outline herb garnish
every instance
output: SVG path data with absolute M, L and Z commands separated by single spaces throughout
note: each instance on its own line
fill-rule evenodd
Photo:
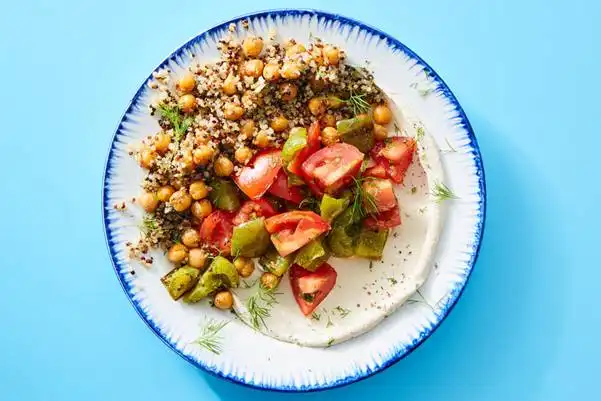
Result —
M 353 178 L 355 186 L 353 193 L 353 202 L 351 206 L 351 215 L 353 221 L 357 221 L 363 218 L 372 213 L 377 213 L 378 209 L 374 197 L 363 188 L 362 183 L 371 178 L 367 177 L 365 178 Z
M 341 318 L 345 318 L 351 311 L 348 309 L 344 308 L 340 306 L 338 306 L 333 309 L 336 311 L 340 314 Z
M 365 99 L 366 95 L 362 94 L 356 95 L 351 91 L 349 98 L 343 101 L 350 107 L 354 115 L 362 114 L 363 113 L 367 113 L 371 108 L 370 104 Z
M 171 124 L 173 128 L 174 137 L 177 142 L 181 141 L 184 137 L 186 132 L 193 122 L 193 120 L 191 117 L 187 117 L 183 118 L 178 107 L 170 107 L 164 104 L 157 105 L 163 117 L 165 117 Z
M 454 199 L 459 199 L 444 183 L 437 182 L 434 187 L 431 193 L 437 203 L 441 203 L 442 201 Z
M 313 312 L 312 314 L 312 318 L 318 321 L 320 321 L 321 317 L 321 314 L 316 312 Z
M 315 212 L 319 214 L 320 210 L 320 203 L 316 198 L 309 196 L 305 198 L 298 205 L 299 209 L 305 208 Z
M 327 344 L 327 347 L 329 347 L 333 344 L 335 340 L 334 338 L 330 338 Z
M 445 138 L 445 141 L 448 147 L 449 148 L 442 151 L 445 153 L 455 153 L 456 151 L 456 150 L 451 144 L 448 140 L 449 139 Z
M 255 294 L 248 298 L 246 306 L 249 313 L 252 326 L 258 331 L 262 326 L 267 328 L 265 319 L 271 317 L 270 311 L 274 304 L 278 303 L 276 296 L 275 288 L 268 288 L 259 283 L 257 292 Z
M 208 319 L 205 325 L 202 330 L 200 335 L 193 343 L 198 345 L 215 354 L 218 355 L 222 352 L 222 338 L 218 333 L 230 322 L 226 321 L 218 322 L 213 319 Z
M 421 141 L 424 137 L 425 136 L 425 132 L 424 128 L 420 126 L 416 128 L 416 136 L 415 138 L 417 142 Z

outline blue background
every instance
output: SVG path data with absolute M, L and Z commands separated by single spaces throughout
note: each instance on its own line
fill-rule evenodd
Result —
M 286 1 L 288 7 L 313 7 L 357 18 L 397 37 L 426 60 L 447 82 L 465 109 L 478 138 L 486 167 L 489 203 L 484 243 L 473 276 L 460 302 L 438 331 L 415 352 L 382 374 L 345 388 L 314 394 L 281 394 L 260 392 L 224 382 L 190 366 L 161 343 L 135 314 L 115 278 L 105 246 L 100 215 L 101 180 L 106 152 L 117 121 L 143 78 L 168 54 L 192 36 L 221 21 L 246 12 L 283 6 L 277 1 L 180 1 L 108 1 L 95 5 L 77 1 L 13 1 L 2 5 L 0 16 L 0 58 L 3 68 L 0 102 L 0 241 L 2 253 L 0 288 L 0 400 L 279 400 L 389 399 L 444 400 L 554 400 L 597 399 L 601 345 L 599 226 L 601 126 L 599 121 L 601 6 L 596 0 L 436 1 L 391 2 L 379 1 Z

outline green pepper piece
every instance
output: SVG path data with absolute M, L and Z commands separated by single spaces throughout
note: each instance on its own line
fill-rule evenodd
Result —
M 295 263 L 310 271 L 314 271 L 322 264 L 327 261 L 330 255 L 327 249 L 325 248 L 321 239 L 316 239 L 311 241 L 300 249 L 296 255 L 294 262 Z
M 307 130 L 304 128 L 296 127 L 291 130 L 289 135 L 282 149 L 281 157 L 285 164 L 291 162 L 298 153 L 300 151 L 307 146 Z
M 235 267 L 232 262 L 225 258 L 221 256 L 216 256 L 211 263 L 209 267 L 209 271 L 215 274 L 222 275 L 227 286 L 233 288 L 238 287 L 239 283 L 239 276 L 237 271 Z
M 231 181 L 222 179 L 213 179 L 210 185 L 212 189 L 209 193 L 209 198 L 216 208 L 230 212 L 237 210 L 240 206 L 240 201 L 236 187 Z
M 385 230 L 375 231 L 363 228 L 359 234 L 355 248 L 355 256 L 371 259 L 380 259 L 384 250 L 389 232 L 389 230 Z
M 195 287 L 183 297 L 184 302 L 191 303 L 195 303 L 208 296 L 212 293 L 221 288 L 226 286 L 223 279 L 223 276 L 210 272 L 205 272 Z
M 373 147 L 375 143 L 373 132 L 373 122 L 370 116 L 366 114 L 362 114 L 352 118 L 338 121 L 336 125 L 337 130 L 341 136 L 341 140 L 354 146 L 362 152 L 365 153 L 369 152 Z
M 341 108 L 345 103 L 345 101 L 338 97 L 333 95 L 330 95 L 325 98 L 326 102 L 328 108 L 337 109 Z
M 360 221 L 356 217 L 351 208 L 348 208 L 333 221 L 332 228 L 327 238 L 328 242 L 327 243 L 333 255 L 340 257 L 349 257 L 354 255 L 355 242 L 360 228 L 359 225 Z
M 344 196 L 340 198 L 335 198 L 327 194 L 323 195 L 320 205 L 320 213 L 322 218 L 329 222 L 330 222 L 339 215 L 347 208 L 350 203 L 350 196 Z
M 175 300 L 179 299 L 182 295 L 196 285 L 197 282 L 200 275 L 200 270 L 189 266 L 183 266 L 172 270 L 162 277 L 161 281 L 166 288 L 172 298 Z
M 234 227 L 232 238 L 232 254 L 252 258 L 262 256 L 266 251 L 270 244 L 270 238 L 269 234 L 265 228 L 264 223 L 265 219 L 261 217 L 262 218 L 257 218 Z
M 288 171 L 286 171 L 287 175 L 287 181 L 289 186 L 300 186 L 305 185 L 305 183 L 303 179 L 297 175 Z
M 259 263 L 268 271 L 274 274 L 279 277 L 284 275 L 291 265 L 294 258 L 293 254 L 283 257 L 279 254 L 275 248 L 271 247 L 264 256 L 259 259 Z

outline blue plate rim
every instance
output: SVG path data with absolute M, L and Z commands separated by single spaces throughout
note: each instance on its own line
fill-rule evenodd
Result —
M 473 129 L 465 112 L 456 97 L 446 83 L 434 69 L 411 49 L 398 40 L 377 28 L 346 16 L 316 9 L 284 8 L 280 9 L 271 9 L 244 14 L 218 24 L 196 35 L 174 51 L 151 71 L 156 71 L 164 66 L 192 44 L 218 32 L 232 24 L 245 19 L 279 16 L 302 16 L 309 15 L 354 26 L 387 40 L 387 45 L 401 51 L 416 61 L 437 85 L 437 92 L 441 93 L 454 107 L 463 127 L 466 131 L 474 161 L 479 183 L 479 220 L 477 224 L 470 258 L 468 262 L 464 281 L 453 288 L 449 299 L 430 327 L 427 327 L 413 343 L 397 352 L 378 366 L 365 373 L 361 373 L 325 384 L 298 387 L 292 386 L 275 387 L 248 382 L 239 377 L 224 374 L 220 371 L 212 369 L 184 354 L 172 343 L 163 336 L 158 328 L 131 295 L 130 288 L 119 268 L 114 245 L 109 237 L 108 194 L 107 177 L 115 149 L 115 143 L 126 117 L 139 97 L 147 81 L 152 77 L 152 73 L 143 81 L 131 99 L 110 140 L 109 149 L 104 166 L 101 197 L 101 205 L 105 240 L 115 274 L 126 296 L 140 317 L 154 334 L 175 353 L 194 366 L 216 377 L 228 380 L 233 383 L 256 389 L 283 392 L 312 392 L 342 387 L 365 379 L 383 371 L 413 352 L 440 327 L 453 309 L 466 288 L 479 255 L 482 244 L 486 219 L 487 193 L 484 166 L 478 143 Z

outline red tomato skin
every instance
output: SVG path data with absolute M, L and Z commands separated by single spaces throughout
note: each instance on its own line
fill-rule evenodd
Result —
M 369 177 L 384 178 L 388 178 L 388 168 L 387 164 L 389 163 L 384 163 L 380 162 L 380 163 L 374 165 L 373 167 L 366 169 L 363 175 Z
M 287 175 L 281 168 L 277 176 L 275 181 L 270 187 L 268 191 L 271 194 L 282 199 L 284 199 L 296 204 L 299 204 L 304 198 L 303 194 L 299 188 L 295 186 L 289 186 Z
M 232 222 L 233 214 L 228 212 L 218 210 L 213 212 L 203 220 L 199 232 L 202 241 L 218 248 L 222 252 L 229 253 L 231 249 L 231 239 L 233 231 L 233 224 Z
M 279 254 L 284 257 L 294 252 L 302 247 L 328 230 L 328 228 L 323 225 L 307 220 L 301 220 L 295 229 L 290 229 L 288 228 L 271 235 L 271 240 Z
M 372 215 L 366 218 L 363 222 L 364 226 L 370 229 L 377 230 L 381 229 L 392 228 L 401 225 L 401 220 L 398 206 L 394 208 L 384 212 L 379 213 L 376 215 Z
M 387 179 L 371 179 L 363 182 L 362 186 L 365 192 L 371 196 L 379 213 L 390 210 L 398 206 L 398 202 L 391 182 Z
M 334 193 L 346 185 L 357 174 L 360 169 L 364 156 L 357 148 L 352 145 L 344 143 L 338 143 L 321 149 L 310 156 L 302 165 L 303 176 L 308 182 L 312 182 L 317 185 L 320 190 L 329 193 Z
M 290 270 L 289 277 L 294 297 L 302 312 L 305 316 L 309 316 L 329 294 L 336 284 L 337 274 L 335 270 L 327 263 L 323 263 L 315 272 L 311 272 L 294 263 Z M 303 296 L 303 294 L 312 294 L 314 298 L 312 302 L 308 302 Z
M 311 211 L 296 210 L 279 214 L 266 219 L 265 226 L 268 232 L 272 234 L 285 229 L 295 228 L 302 220 L 307 220 L 324 227 L 329 231 L 330 225 L 318 215 Z
M 267 150 L 257 154 L 248 166 L 243 167 L 239 173 L 234 176 L 234 181 L 243 192 L 251 199 L 257 199 L 264 195 L 275 180 L 282 166 L 281 155 L 281 150 Z
M 401 137 L 390 138 L 389 143 L 378 142 L 371 151 L 372 158 L 376 161 L 377 166 L 366 172 L 366 175 L 383 178 L 383 167 L 386 171 L 386 177 L 398 184 L 402 184 L 407 170 L 412 162 L 417 146 L 416 142 L 413 138 Z
M 245 202 L 241 207 L 235 216 L 232 221 L 233 225 L 237 226 L 253 219 L 257 217 L 264 217 L 268 218 L 278 213 L 270 202 L 265 199 L 258 199 L 256 200 L 250 200 Z
M 301 166 L 306 159 L 320 148 L 320 135 L 321 131 L 319 122 L 316 121 L 311 124 L 308 131 L 307 142 L 307 147 L 299 152 L 296 156 L 293 161 L 288 164 L 287 169 L 291 172 L 297 175 L 302 176 L 302 170 Z

